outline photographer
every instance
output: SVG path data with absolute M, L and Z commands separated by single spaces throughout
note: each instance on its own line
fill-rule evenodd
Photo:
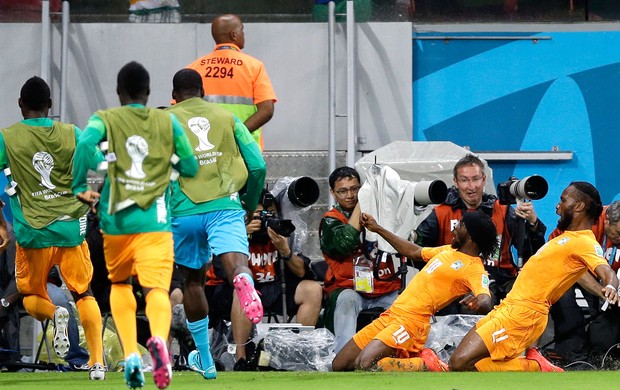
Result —
M 454 186 L 449 189 L 447 198 L 445 202 L 435 207 L 431 213 L 418 227 L 417 231 L 418 236 L 417 243 L 423 246 L 438 246 L 450 243 L 453 228 L 462 217 L 464 212 L 475 210 L 480 210 L 491 216 L 496 225 L 498 234 L 499 251 L 489 258 L 485 259 L 485 268 L 489 274 L 491 281 L 491 290 L 495 304 L 499 303 L 511 289 L 518 272 L 510 249 L 516 231 L 518 218 L 522 218 L 526 221 L 524 251 L 524 260 L 528 259 L 533 253 L 545 243 L 546 226 L 538 218 L 531 202 L 522 202 L 515 208 L 508 205 L 502 205 L 497 197 L 483 192 L 486 182 L 485 167 L 484 162 L 472 154 L 468 154 L 457 162 L 453 169 L 453 176 Z M 444 315 L 449 314 L 455 314 L 460 311 L 458 306 L 449 306 L 440 313 Z
M 358 194 L 361 184 L 359 173 L 351 167 L 344 166 L 335 169 L 329 176 L 329 185 L 336 204 L 323 215 L 319 228 L 320 247 L 328 267 L 325 277 L 324 288 L 327 300 L 323 316 L 326 328 L 335 334 L 335 353 L 339 352 L 357 331 L 358 316 L 363 310 L 376 309 L 383 311 L 391 305 L 398 295 L 401 284 L 400 278 L 378 278 L 379 272 L 389 275 L 395 275 L 393 262 L 380 262 L 375 272 L 364 266 L 356 279 L 356 260 L 367 261 L 360 238 L 363 228 L 360 222 L 361 209 L 358 200 Z
M 322 289 L 319 283 L 313 280 L 313 275 L 309 267 L 310 259 L 300 253 L 293 253 L 290 244 L 294 228 L 289 220 L 279 219 L 276 201 L 271 193 L 263 191 L 261 201 L 253 215 L 253 219 L 246 225 L 249 240 L 250 254 L 248 265 L 252 272 L 257 291 L 260 293 L 265 311 L 283 315 L 284 303 L 289 318 L 296 314 L 296 322 L 309 326 L 316 325 L 321 307 Z M 252 324 L 243 313 L 237 301 L 237 296 L 232 294 L 232 289 L 228 284 L 219 283 L 223 278 L 221 263 L 216 259 L 207 273 L 207 294 L 212 314 L 225 317 L 230 313 L 234 343 L 236 344 L 236 358 L 235 371 L 244 371 L 256 369 L 250 361 L 250 353 L 245 349 L 252 332 Z

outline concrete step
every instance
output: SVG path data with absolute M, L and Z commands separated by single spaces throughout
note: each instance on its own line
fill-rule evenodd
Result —
M 329 157 L 327 151 L 306 151 L 284 152 L 270 152 L 268 151 L 262 154 L 267 164 L 267 177 L 275 179 L 286 176 L 296 177 L 301 176 L 309 176 L 315 179 L 320 178 L 327 178 L 331 172 L 329 172 Z M 342 166 L 346 164 L 346 153 L 342 151 L 336 153 L 336 166 Z

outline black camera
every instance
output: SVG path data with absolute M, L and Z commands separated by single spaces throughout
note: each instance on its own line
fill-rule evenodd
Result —
M 271 192 L 265 191 L 260 200 L 261 205 L 263 206 L 263 210 L 260 211 L 258 219 L 262 220 L 260 230 L 265 233 L 268 227 L 274 230 L 278 234 L 285 237 L 289 237 L 296 229 L 291 220 L 277 218 L 274 213 L 268 210 L 275 202 L 275 198 Z
M 262 210 L 259 215 L 259 219 L 261 220 L 261 230 L 267 230 L 265 229 L 270 228 L 278 234 L 285 237 L 289 237 L 295 230 L 295 226 L 293 224 L 291 220 L 284 219 L 280 219 L 274 216 L 274 213 L 270 212 L 266 210 Z
M 520 180 L 515 177 L 510 177 L 508 181 L 498 184 L 497 191 L 499 200 L 502 205 L 516 204 L 516 199 L 540 200 L 548 193 L 548 183 L 542 176 L 536 175 L 532 175 Z

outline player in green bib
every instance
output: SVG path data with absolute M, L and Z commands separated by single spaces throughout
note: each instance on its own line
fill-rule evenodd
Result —
M 263 314 L 262 302 L 255 290 L 251 270 L 247 267 L 249 251 L 245 220 L 248 211 L 252 213 L 257 207 L 266 174 L 266 165 L 258 145 L 247 128 L 235 115 L 213 103 L 202 100 L 204 93 L 201 75 L 193 69 L 182 69 L 176 73 L 173 79 L 173 96 L 177 104 L 168 109 L 182 122 L 199 165 L 197 176 L 190 178 L 182 178 L 172 185 L 172 224 L 175 246 L 175 261 L 184 273 L 184 295 L 183 300 L 188 325 L 198 349 L 188 354 L 189 367 L 207 379 L 216 379 L 216 369 L 209 349 L 208 328 L 208 303 L 204 292 L 206 270 L 212 256 L 221 258 L 229 281 L 235 288 L 242 308 L 248 318 L 255 323 L 261 322 Z
M 73 162 L 77 139 L 81 131 L 73 125 L 54 121 L 47 117 L 52 104 L 49 86 L 43 79 L 35 76 L 26 81 L 20 92 L 19 104 L 24 120 L 0 131 L 0 162 L 9 183 L 5 190 L 10 197 L 10 204 L 13 215 L 16 240 L 16 279 L 18 291 L 23 295 L 23 305 L 28 313 L 39 320 L 49 319 L 55 322 L 54 347 L 58 356 L 65 357 L 69 349 L 67 329 L 69 316 L 67 309 L 53 304 L 47 292 L 47 280 L 50 269 L 57 265 L 64 281 L 73 297 L 83 325 L 90 354 L 90 379 L 105 379 L 102 346 L 102 321 L 99 307 L 90 289 L 93 270 L 88 246 L 85 240 L 87 206 L 78 201 L 71 190 Z
M 165 111 L 146 107 L 150 89 L 150 79 L 147 70 L 138 62 L 129 62 L 118 72 L 117 89 L 121 107 L 98 111 L 91 117 L 78 143 L 75 158 L 73 191 L 82 202 L 93 204 L 99 200 L 100 225 L 103 233 L 105 259 L 111 285 L 110 301 L 111 311 L 121 340 L 125 357 L 125 380 L 130 389 L 144 386 L 141 356 L 138 349 L 136 333 L 136 302 L 130 281 L 132 277 L 137 279 L 144 292 L 151 337 L 146 343 L 153 360 L 153 379 L 160 390 L 169 385 L 171 378 L 171 365 L 166 345 L 171 323 L 171 308 L 169 290 L 174 262 L 169 206 L 170 184 L 173 167 L 182 176 L 195 176 L 198 167 L 191 146 L 182 126 L 174 116 Z M 97 162 L 100 169 L 107 168 L 105 181 L 101 194 L 89 189 L 86 182 L 87 170 Z M 98 143 L 106 154 L 104 162 L 94 160 Z

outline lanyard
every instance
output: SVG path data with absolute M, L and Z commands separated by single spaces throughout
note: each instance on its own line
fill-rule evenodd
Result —
M 610 266 L 612 265 L 615 260 L 616 256 L 617 248 L 615 245 L 610 248 L 611 250 L 610 257 L 609 255 L 608 261 Z M 607 251 L 607 236 L 605 235 L 603 244 Z

